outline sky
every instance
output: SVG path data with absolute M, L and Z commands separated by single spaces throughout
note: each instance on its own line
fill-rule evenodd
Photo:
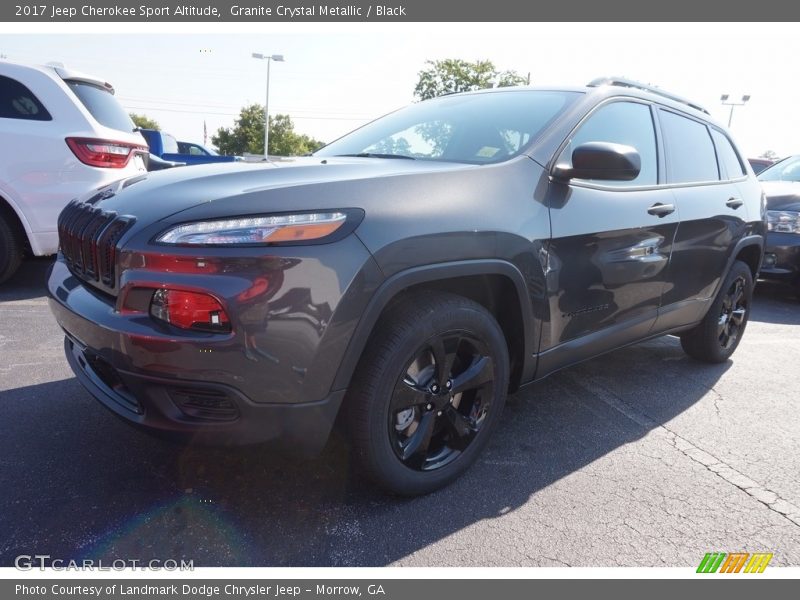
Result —
M 705 106 L 717 121 L 728 123 L 730 107 L 721 105 L 720 96 L 728 93 L 733 101 L 750 94 L 749 103 L 734 109 L 731 133 L 747 156 L 755 157 L 770 149 L 781 156 L 800 152 L 800 84 L 788 58 L 800 56 L 800 24 L 691 24 L 647 23 L 602 24 L 502 23 L 454 24 L 303 23 L 229 24 L 40 24 L 0 24 L 0 53 L 10 60 L 33 63 L 57 62 L 110 81 L 125 108 L 155 118 L 164 130 L 185 141 L 202 142 L 205 121 L 209 140 L 217 128 L 231 126 L 241 106 L 265 102 L 266 62 L 251 58 L 253 52 L 285 55 L 284 63 L 272 63 L 270 81 L 270 114 L 289 113 L 298 131 L 328 142 L 374 118 L 414 101 L 413 90 L 424 61 L 451 58 L 492 61 L 498 69 L 530 74 L 533 85 L 582 85 L 599 76 L 621 76 L 653 84 Z

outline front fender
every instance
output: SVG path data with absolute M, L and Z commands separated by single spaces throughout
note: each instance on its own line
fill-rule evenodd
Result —
M 535 373 L 535 355 L 538 349 L 538 337 L 536 333 L 535 314 L 525 277 L 518 267 L 508 261 L 496 259 L 478 259 L 434 264 L 414 267 L 394 274 L 386 280 L 376 291 L 369 302 L 352 336 L 334 381 L 333 391 L 347 388 L 370 336 L 382 312 L 397 295 L 409 287 L 432 282 L 439 282 L 449 279 L 473 276 L 498 275 L 509 279 L 514 286 L 523 324 L 523 360 L 521 382 L 530 381 Z

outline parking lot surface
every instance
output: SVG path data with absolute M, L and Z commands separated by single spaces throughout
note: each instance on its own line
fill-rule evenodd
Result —
M 626 348 L 563 371 L 510 397 L 500 429 L 477 464 L 452 486 L 420 499 L 397 499 L 380 494 L 353 473 L 344 441 L 335 436 L 321 457 L 302 461 L 279 456 L 263 447 L 229 449 L 175 444 L 133 429 L 100 406 L 76 382 L 63 356 L 62 335 L 49 310 L 43 289 L 48 260 L 30 260 L 12 281 L 0 288 L 0 566 L 12 566 L 18 554 L 45 554 L 64 559 L 191 559 L 198 566 L 696 566 L 707 551 L 773 551 L 772 565 L 800 566 L 800 302 L 781 287 L 759 284 L 744 341 L 728 363 L 710 366 L 688 359 L 676 338 L 666 337 Z

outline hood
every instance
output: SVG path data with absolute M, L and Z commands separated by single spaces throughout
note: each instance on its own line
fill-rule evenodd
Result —
M 480 168 L 473 165 L 400 159 L 303 157 L 279 162 L 261 163 L 229 163 L 179 167 L 132 177 L 96 191 L 82 199 L 105 210 L 133 216 L 139 220 L 152 222 L 200 205 L 217 203 L 236 198 L 236 210 L 255 211 L 307 210 L 325 207 L 325 200 L 317 193 L 308 196 L 302 205 L 281 203 L 280 196 L 297 198 L 297 189 L 322 184 L 340 185 L 361 180 L 373 181 L 382 178 Z
M 800 212 L 800 182 L 786 181 L 761 181 L 762 188 L 767 198 L 767 210 L 788 210 Z

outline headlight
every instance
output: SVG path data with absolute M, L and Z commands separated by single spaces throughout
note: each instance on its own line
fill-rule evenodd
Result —
M 779 233 L 793 233 L 800 234 L 800 212 L 796 211 L 779 211 L 769 210 L 767 213 L 767 227 L 768 231 Z
M 300 242 L 324 238 L 334 233 L 345 223 L 347 216 L 344 212 L 322 212 L 256 217 L 246 217 L 188 223 L 176 226 L 159 235 L 155 240 L 161 243 L 183 245 L 239 245 L 296 242 Z

